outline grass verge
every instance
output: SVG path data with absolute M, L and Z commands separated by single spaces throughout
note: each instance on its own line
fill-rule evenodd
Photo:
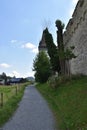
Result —
M 73 78 L 72 80 L 60 85 L 57 89 L 53 89 L 51 88 L 46 84 L 39 84 L 38 83 L 37 88 L 42 94 L 46 99 L 51 107 L 55 115 L 57 124 L 60 129 L 61 130 L 87 130 L 87 77 L 81 77 L 77 78 Z
M 2 106 L 4 107 L 0 107 L 0 128 L 7 120 L 8 122 L 8 120 L 12 115 L 14 113 L 18 106 L 18 104 L 22 97 L 24 92 L 24 90 L 27 85 L 28 84 L 23 84 L 22 86 L 21 84 L 21 89 L 20 90 L 17 94 L 16 96 L 16 94 L 12 96 L 10 97 L 12 98 L 8 98 L 8 102 L 7 100 L 6 103 Z M 6 89 L 7 88 L 3 89 L 2 88 L 2 92 L 4 90 L 6 92 L 8 92 L 8 87 L 6 91 Z M 9 89 L 9 91 L 10 91 L 10 90 Z

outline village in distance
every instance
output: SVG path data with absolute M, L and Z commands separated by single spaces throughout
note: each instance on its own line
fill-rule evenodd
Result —
M 9 85 L 23 83 L 28 82 L 32 82 L 32 84 L 35 80 L 34 77 L 30 76 L 31 77 L 25 77 L 27 78 L 20 77 L 18 78 L 14 76 L 14 77 L 7 76 L 4 72 L 1 74 L 0 75 L 0 85 Z

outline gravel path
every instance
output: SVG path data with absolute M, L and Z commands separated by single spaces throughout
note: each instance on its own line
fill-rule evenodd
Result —
M 51 111 L 50 111 L 48 106 L 46 102 L 40 94 L 36 89 L 34 86 L 28 86 L 30 87 L 26 87 L 24 95 L 22 101 L 21 101 L 17 110 L 14 114 L 14 116 L 4 125 L 2 129 L 0 129 L 1 130 L 55 130 L 55 123 L 53 115 Z

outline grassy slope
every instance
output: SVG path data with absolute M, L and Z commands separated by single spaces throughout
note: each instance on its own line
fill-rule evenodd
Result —
M 61 130 L 87 130 L 87 77 L 83 77 L 78 79 L 73 79 L 72 81 L 65 83 L 67 84 L 62 84 L 57 88 L 59 89 L 54 90 L 46 85 L 48 84 L 42 84 L 44 85 L 39 84 L 37 87 L 39 91 L 43 94 L 48 101 L 49 104 L 54 112 L 54 113 L 56 117 L 57 123 L 59 126 Z
M 27 84 L 23 84 L 25 85 L 21 85 L 21 89 L 20 90 L 17 94 L 16 96 L 16 94 L 12 96 L 9 98 L 8 97 L 8 102 L 7 100 L 3 107 L 0 107 L 0 126 L 2 126 L 12 115 L 17 108 L 18 106 L 18 104 L 22 97 L 24 92 L 25 86 L 27 86 Z M 6 93 L 5 96 L 6 94 L 9 95 L 7 94 L 11 95 L 10 91 L 11 93 L 11 87 L 2 87 L 4 88 L 0 88 L 0 92 L 2 92 Z

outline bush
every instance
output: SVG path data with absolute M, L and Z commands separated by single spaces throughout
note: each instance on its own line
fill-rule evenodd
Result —
M 72 79 L 68 76 L 62 75 L 63 76 L 59 76 L 53 75 L 55 76 L 51 76 L 48 81 L 48 85 L 52 88 L 56 88 L 55 89 L 59 87 L 60 87 L 60 85 L 70 81 Z
M 57 83 L 56 85 L 57 79 L 59 77 L 51 76 L 48 80 L 48 85 L 52 88 L 56 88 L 57 87 Z

